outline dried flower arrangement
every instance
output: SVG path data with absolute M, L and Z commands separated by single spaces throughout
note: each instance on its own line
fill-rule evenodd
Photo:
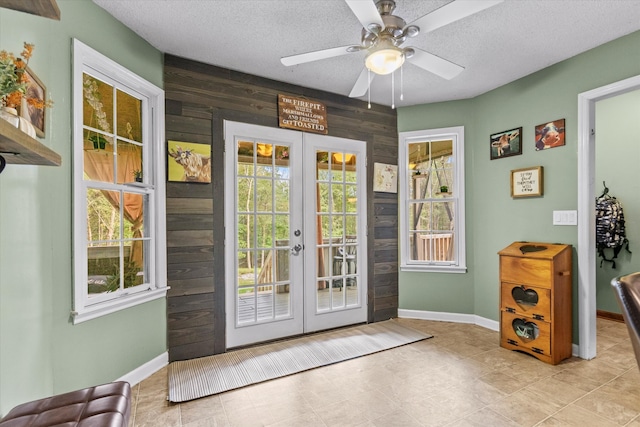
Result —
M 32 97 L 27 94 L 29 79 L 29 75 L 25 72 L 35 46 L 25 42 L 24 47 L 20 57 L 16 57 L 13 53 L 9 53 L 4 50 L 0 51 L 0 106 L 15 107 L 19 106 L 23 97 L 28 104 L 38 109 L 41 109 L 52 106 L 52 101 Z

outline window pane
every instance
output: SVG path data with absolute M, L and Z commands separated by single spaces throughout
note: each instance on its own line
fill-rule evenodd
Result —
M 252 248 L 255 246 L 254 239 L 254 215 L 238 215 L 238 229 L 237 242 L 239 248 Z
M 135 193 L 123 192 L 124 202 L 124 210 L 123 214 L 124 218 L 124 238 L 142 238 L 144 235 L 144 219 L 145 207 L 148 203 L 148 195 Z
M 87 242 L 98 241 L 107 241 L 121 238 L 120 221 L 120 213 L 119 209 L 120 203 L 120 193 L 115 191 L 104 191 L 91 188 L 87 190 Z
M 254 178 L 237 178 L 237 189 L 238 211 L 241 212 L 252 212 L 254 205 Z
M 262 212 L 271 212 L 272 210 L 273 193 L 272 192 L 272 179 L 256 179 L 256 195 L 257 211 Z
M 274 149 L 274 145 L 267 143 L 257 143 L 255 146 L 257 166 L 256 169 L 256 176 L 263 176 L 272 177 L 274 174 L 273 161 Z
M 144 246 L 143 241 L 125 241 L 124 246 L 125 252 L 130 254 L 126 257 L 125 257 L 123 265 L 124 265 L 123 277 L 124 281 L 124 289 L 144 283 L 145 273 Z
M 290 190 L 289 186 L 290 184 L 289 180 L 275 180 L 275 190 L 276 212 L 289 212 L 290 197 L 289 196 Z
M 84 146 L 83 151 L 83 161 L 84 179 L 87 180 L 113 183 L 115 179 L 115 172 L 113 148 L 113 138 L 104 134 L 92 131 L 85 130 L 83 133 L 83 141 Z
M 330 236 L 330 225 L 329 227 L 330 221 L 330 217 L 327 215 L 321 215 L 319 216 L 320 220 L 320 224 L 322 232 L 322 235 L 323 239 L 328 239 Z
M 262 250 L 257 252 L 258 258 L 256 261 L 257 271 L 257 283 L 272 283 L 274 280 L 274 251 L 270 250 Z
M 257 227 L 257 235 L 256 233 L 257 241 L 257 247 L 264 248 L 273 247 L 272 239 L 273 219 L 273 215 L 256 215 Z
M 106 243 L 90 245 L 87 249 L 88 268 L 87 271 L 88 275 L 87 290 L 90 297 L 110 291 L 115 291 L 118 287 L 118 282 L 108 278 L 113 274 L 119 275 L 120 246 L 118 242 L 104 242 Z
M 290 233 L 289 232 L 289 215 L 275 215 L 276 228 L 275 233 L 277 242 L 282 242 L 282 244 L 276 244 L 282 246 L 287 246 Z
M 121 140 L 117 140 L 117 171 L 118 169 L 117 183 L 127 183 L 136 181 L 136 176 L 138 172 L 142 173 L 142 146 L 125 142 Z
M 340 238 L 340 241 L 344 235 L 343 222 L 343 217 L 341 216 L 336 216 L 332 218 L 332 237 L 335 238 Z
M 117 90 L 116 98 L 117 108 L 117 136 L 142 143 L 142 122 L 141 118 L 142 104 L 141 100 L 137 99 L 126 93 L 119 90 Z
M 341 213 L 345 211 L 344 186 L 339 184 L 331 184 L 332 196 L 332 211 L 337 213 Z
M 83 124 L 90 127 L 103 131 L 107 133 L 111 133 L 113 128 L 113 87 L 83 72 Z
M 453 230 L 453 202 L 434 202 L 432 205 L 433 209 L 432 216 L 432 230 Z
M 276 268 L 275 273 L 276 275 L 275 280 L 279 282 L 285 282 L 290 280 L 289 267 L 289 256 L 290 252 L 287 248 L 286 250 L 279 250 L 275 251 L 276 257 L 275 264 Z
M 320 202 L 319 200 L 320 205 L 316 207 L 317 211 L 320 212 L 327 213 L 329 208 L 329 183 L 318 183 L 317 186 L 319 192 L 320 198 Z
M 357 212 L 357 185 L 345 185 L 346 205 L 346 212 Z
M 358 233 L 357 232 L 357 219 L 358 219 L 356 215 L 349 215 L 345 217 L 346 228 L 345 235 L 349 238 L 356 238 Z
M 410 204 L 410 222 L 409 226 L 411 230 L 428 230 L 432 229 L 431 224 L 431 203 L 427 202 L 422 203 L 416 203 Z

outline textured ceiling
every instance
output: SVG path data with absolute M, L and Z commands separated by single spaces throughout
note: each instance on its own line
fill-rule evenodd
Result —
M 365 51 L 289 67 L 280 64 L 280 57 L 333 47 L 359 44 L 362 26 L 343 0 L 92 0 L 162 52 L 259 76 L 348 96 L 364 65 Z M 466 18 L 408 40 L 402 47 L 414 46 L 463 66 L 465 70 L 452 80 L 446 80 L 411 64 L 403 66 L 403 101 L 399 101 L 400 73 L 396 73 L 396 107 L 473 97 L 612 40 L 640 29 L 640 0 L 505 0 L 504 2 Z M 397 0 L 394 15 L 400 16 L 408 23 L 448 3 L 441 0 Z M 391 105 L 391 76 L 376 76 L 371 85 L 371 101 L 379 104 Z M 640 48 L 628 54 L 640 57 Z

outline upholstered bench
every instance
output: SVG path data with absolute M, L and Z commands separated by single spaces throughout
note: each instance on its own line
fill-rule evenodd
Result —
M 0 421 L 0 427 L 46 427 L 50 426 L 73 427 L 128 427 L 131 408 L 131 390 L 129 382 L 120 381 L 74 391 L 22 404 L 15 407 Z

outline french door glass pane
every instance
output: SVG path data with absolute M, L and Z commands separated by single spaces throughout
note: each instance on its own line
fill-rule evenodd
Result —
M 236 185 L 237 191 L 237 207 L 236 220 L 238 229 L 237 244 L 240 249 L 237 261 L 237 314 L 239 324 L 264 323 L 291 315 L 289 258 L 290 254 L 289 242 L 290 230 L 290 186 L 289 147 L 262 141 L 241 140 L 237 142 L 237 152 L 238 156 Z
M 346 152 L 333 152 L 317 151 L 316 156 L 316 188 L 317 194 L 316 218 L 319 235 L 316 243 L 317 273 L 316 311 L 321 312 L 344 309 L 360 303 L 357 288 L 357 235 L 358 223 L 357 200 L 357 156 Z

